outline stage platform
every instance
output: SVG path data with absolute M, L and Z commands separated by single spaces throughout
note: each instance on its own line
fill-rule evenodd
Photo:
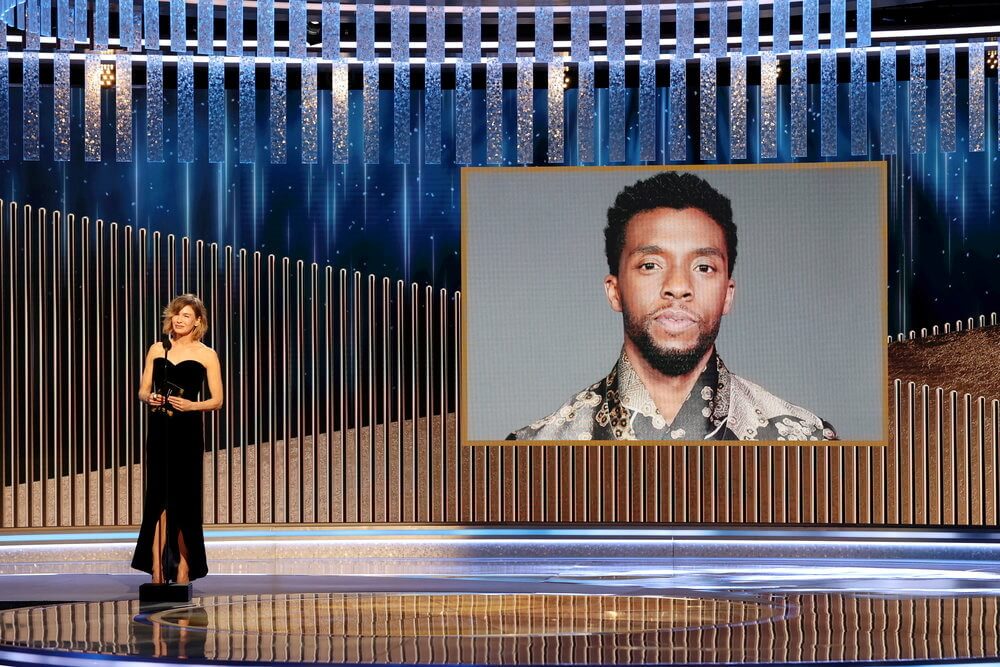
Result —
M 765 529 L 377 527 L 301 527 L 283 529 L 209 528 L 206 534 L 211 575 L 195 583 L 193 603 L 179 607 L 140 609 L 137 587 L 149 577 L 129 571 L 133 530 L 0 532 L 0 665 L 160 664 L 169 660 L 191 665 L 220 663 L 571 664 L 785 664 L 789 663 L 948 664 L 997 661 L 1000 652 L 1000 533 L 985 531 Z

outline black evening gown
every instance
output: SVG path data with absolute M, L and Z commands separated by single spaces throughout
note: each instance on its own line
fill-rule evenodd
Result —
M 166 508 L 168 539 L 160 558 L 168 581 L 175 581 L 179 562 L 178 534 L 183 534 L 191 580 L 205 576 L 208 572 L 202 525 L 203 491 L 203 462 L 204 448 L 202 411 L 181 412 L 174 410 L 172 416 L 160 410 L 150 410 L 145 463 L 147 484 L 142 522 L 132 563 L 133 568 L 152 574 L 154 536 L 158 519 Z M 196 401 L 205 381 L 206 369 L 199 361 L 187 360 L 175 364 L 161 357 L 154 360 L 153 387 L 159 387 L 164 380 L 183 388 L 182 397 Z

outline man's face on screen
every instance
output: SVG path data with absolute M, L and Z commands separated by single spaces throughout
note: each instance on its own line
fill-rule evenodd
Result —
M 628 223 L 618 276 L 608 276 L 604 282 L 612 309 L 623 313 L 627 352 L 640 355 L 654 368 L 665 375 L 684 375 L 694 370 L 711 349 L 719 330 L 721 317 L 730 311 L 735 286 L 728 274 L 728 251 L 722 228 L 704 212 L 692 208 L 682 209 L 659 208 L 637 214 Z

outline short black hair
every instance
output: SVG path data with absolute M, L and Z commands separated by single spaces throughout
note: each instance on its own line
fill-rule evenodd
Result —
M 607 225 L 604 231 L 605 239 L 605 249 L 610 275 L 618 276 L 620 258 L 624 248 L 628 222 L 637 214 L 658 208 L 684 209 L 695 208 L 705 213 L 721 227 L 726 241 L 728 261 L 728 275 L 732 275 L 737 254 L 737 232 L 733 217 L 730 200 L 715 189 L 705 180 L 693 174 L 667 171 L 627 186 L 618 193 L 613 205 L 607 211 Z

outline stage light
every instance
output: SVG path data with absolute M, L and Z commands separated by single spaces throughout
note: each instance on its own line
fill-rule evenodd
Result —
M 109 88 L 114 87 L 116 79 L 115 72 L 115 65 L 112 63 L 103 63 L 101 67 L 100 82 L 102 88 Z

